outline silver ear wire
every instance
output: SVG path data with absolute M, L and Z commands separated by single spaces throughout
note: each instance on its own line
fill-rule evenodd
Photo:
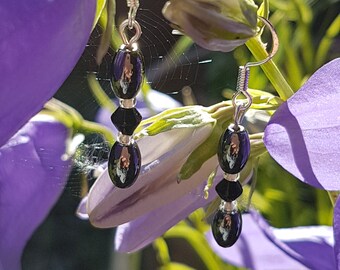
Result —
M 274 27 L 271 23 L 270 21 L 263 17 L 259 16 L 258 18 L 268 27 L 271 33 L 272 39 L 272 47 L 271 51 L 265 59 L 255 62 L 249 62 L 244 66 L 247 67 L 258 66 L 264 64 L 270 60 L 277 52 L 279 47 L 279 40 L 276 31 Z
M 239 67 L 239 71 L 238 76 L 236 91 L 232 98 L 232 103 L 235 109 L 234 118 L 234 126 L 235 130 L 238 130 L 238 127 L 242 120 L 246 112 L 250 107 L 252 103 L 252 98 L 248 91 L 247 92 L 248 86 L 248 82 L 250 70 L 250 67 L 258 66 L 264 64 L 270 60 L 271 60 L 278 50 L 279 44 L 279 40 L 276 32 L 273 26 L 266 18 L 259 16 L 258 18 L 268 27 L 271 33 L 272 37 L 272 48 L 268 55 L 265 59 L 255 62 L 249 62 L 244 65 Z M 242 94 L 246 97 L 246 102 L 243 103 L 237 102 L 237 97 Z

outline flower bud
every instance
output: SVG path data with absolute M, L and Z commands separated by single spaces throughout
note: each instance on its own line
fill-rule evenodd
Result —
M 257 7 L 252 0 L 169 0 L 163 8 L 163 15 L 177 28 L 193 39 L 199 45 L 207 49 L 214 51 L 221 51 L 228 52 L 241 45 L 256 34 L 257 16 Z

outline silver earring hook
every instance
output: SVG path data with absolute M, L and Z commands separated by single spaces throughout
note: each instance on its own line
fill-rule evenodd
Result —
M 252 97 L 248 91 L 248 84 L 250 69 L 250 67 L 258 66 L 264 64 L 270 60 L 271 60 L 278 50 L 279 44 L 279 40 L 276 32 L 273 26 L 266 18 L 259 16 L 258 18 L 268 27 L 271 33 L 272 37 L 272 47 L 271 51 L 266 58 L 257 62 L 249 62 L 244 65 L 239 67 L 239 71 L 238 76 L 236 91 L 232 98 L 232 103 L 235 109 L 234 118 L 234 129 L 237 130 L 239 129 L 239 124 L 241 123 L 244 116 L 246 112 L 250 107 L 252 103 Z M 238 96 L 242 94 L 246 97 L 246 103 L 238 103 L 237 100 Z
M 140 24 L 135 20 L 136 15 L 139 7 L 139 0 L 126 0 L 127 4 L 127 7 L 129 7 L 128 16 L 128 18 L 121 23 L 119 27 L 119 33 L 125 46 L 132 48 L 132 45 L 137 42 L 140 37 L 142 32 Z M 135 31 L 135 35 L 129 40 L 126 34 L 125 33 L 125 29 L 127 26 L 130 30 L 134 29 Z
M 249 67 L 258 66 L 264 64 L 270 60 L 271 60 L 273 56 L 277 53 L 279 46 L 279 40 L 276 31 L 274 27 L 271 23 L 270 21 L 263 17 L 259 16 L 258 18 L 267 26 L 271 33 L 272 39 L 272 47 L 271 52 L 269 52 L 267 57 L 264 59 L 257 62 L 249 62 L 244 66 Z

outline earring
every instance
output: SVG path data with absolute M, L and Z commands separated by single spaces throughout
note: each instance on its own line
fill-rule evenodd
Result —
M 143 58 L 136 42 L 138 41 L 141 35 L 141 27 L 135 18 L 139 5 L 138 1 L 127 0 L 127 4 L 130 9 L 128 14 L 128 18 L 120 24 L 119 31 L 123 44 L 116 53 L 112 62 L 111 71 L 111 84 L 116 97 L 119 98 L 120 105 L 111 116 L 111 121 L 117 129 L 119 133 L 116 141 L 111 149 L 108 162 L 108 173 L 114 185 L 120 188 L 126 188 L 131 186 L 136 180 L 139 174 L 141 165 L 141 156 L 139 148 L 137 144 L 133 139 L 133 133 L 141 121 L 142 117 L 136 108 L 136 97 L 143 82 Z M 135 35 L 129 40 L 124 32 L 128 26 L 130 30 L 135 29 Z
M 237 86 L 235 94 L 233 95 L 232 102 L 234 109 L 234 123 L 230 124 L 220 138 L 219 144 L 219 148 L 217 152 L 220 167 L 224 172 L 224 178 L 215 187 L 217 193 L 221 199 L 221 203 L 215 215 L 211 226 L 213 235 L 217 243 L 222 247 L 230 247 L 236 242 L 240 235 L 242 228 L 242 218 L 241 213 L 237 207 L 237 198 L 242 194 L 243 190 L 241 183 L 239 181 L 240 172 L 245 166 L 250 154 L 250 141 L 248 133 L 244 127 L 240 125 L 246 112 L 250 107 L 252 103 L 252 98 L 248 91 L 249 67 L 256 66 L 266 63 L 274 56 L 277 51 L 279 42 L 276 32 L 270 22 L 266 18 L 258 17 L 271 31 L 273 43 L 271 52 L 266 59 L 258 62 L 250 62 L 245 65 L 239 67 Z M 237 101 L 238 96 L 242 94 L 247 98 L 245 103 Z

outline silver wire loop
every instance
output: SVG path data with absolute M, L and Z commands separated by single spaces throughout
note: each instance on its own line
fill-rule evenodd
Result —
M 130 30 L 132 30 L 134 26 L 133 27 L 133 23 L 134 23 L 138 8 L 139 8 L 139 0 L 127 0 L 127 6 L 129 7 L 128 18 L 128 26 Z
M 131 47 L 133 43 L 137 42 L 138 41 L 140 37 L 142 32 L 140 24 L 135 20 L 132 23 L 133 27 L 135 30 L 135 35 L 129 40 L 125 33 L 125 28 L 128 26 L 129 20 L 127 19 L 120 24 L 119 29 L 119 33 L 121 37 L 123 42 L 127 47 Z
M 248 83 L 250 71 L 249 67 L 258 66 L 264 64 L 270 60 L 274 56 L 278 50 L 279 44 L 279 40 L 276 32 L 272 24 L 265 18 L 259 16 L 258 18 L 268 27 L 271 33 L 272 37 L 272 47 L 271 51 L 266 58 L 257 62 L 249 62 L 244 65 L 246 66 L 240 66 L 239 69 L 237 84 L 236 91 L 232 98 L 232 103 L 235 109 L 234 116 L 234 121 L 235 125 L 233 129 L 238 130 L 240 122 L 241 123 L 246 112 L 250 107 L 252 103 L 252 98 L 248 91 Z M 238 96 L 242 94 L 247 98 L 245 102 L 237 101 Z

